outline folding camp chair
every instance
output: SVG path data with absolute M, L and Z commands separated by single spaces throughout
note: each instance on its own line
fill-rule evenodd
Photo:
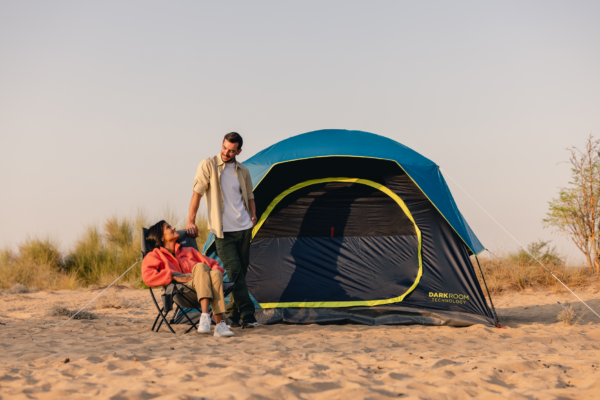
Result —
M 149 288 L 150 294 L 158 312 L 151 330 L 158 332 L 164 322 L 171 332 L 176 333 L 171 326 L 173 324 L 188 324 L 193 325 L 184 332 L 187 333 L 196 328 L 202 312 L 198 301 L 196 292 L 189 287 L 181 283 L 176 282 L 172 282 L 168 285 L 163 287 L 163 292 L 160 304 L 157 300 L 153 288 Z M 177 232 L 180 236 L 177 242 L 183 247 L 191 247 L 198 250 L 197 244 L 195 239 L 187 235 L 185 229 Z M 148 229 L 142 227 L 142 234 L 141 247 L 142 257 L 145 257 L 152 249 L 146 241 Z M 233 289 L 235 283 L 224 282 L 223 285 L 224 296 L 227 296 Z M 176 304 L 176 308 L 169 322 L 168 315 L 173 309 L 173 304 Z

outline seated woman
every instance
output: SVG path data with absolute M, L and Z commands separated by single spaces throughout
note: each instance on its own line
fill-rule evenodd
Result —
M 227 337 L 235 335 L 224 322 L 225 305 L 222 287 L 223 283 L 223 269 L 218 262 L 201 254 L 196 250 L 190 247 L 182 247 L 175 241 L 180 237 L 176 230 L 163 220 L 149 228 L 146 239 L 149 244 L 154 244 L 154 250 L 146 255 L 142 264 L 142 279 L 150 287 L 165 286 L 174 281 L 183 283 L 195 291 L 202 310 L 198 329 L 199 333 L 210 333 L 211 322 L 208 308 L 210 303 L 217 324 L 214 331 L 214 336 L 219 337 L 223 336 Z

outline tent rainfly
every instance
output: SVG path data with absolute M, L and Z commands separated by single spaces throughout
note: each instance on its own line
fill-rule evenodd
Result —
M 362 131 L 321 130 L 295 136 L 270 146 L 244 162 L 252 176 L 258 221 L 252 232 L 250 263 L 246 279 L 257 309 L 256 317 L 260 323 L 312 323 L 415 324 L 461 326 L 476 324 L 493 325 L 494 320 L 469 258 L 485 250 L 459 211 L 438 166 L 427 158 L 391 139 Z M 204 247 L 203 253 L 218 260 L 212 233 Z

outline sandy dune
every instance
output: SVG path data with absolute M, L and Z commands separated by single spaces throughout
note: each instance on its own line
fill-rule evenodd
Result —
M 183 336 L 184 326 L 177 327 L 178 336 L 168 332 L 154 333 L 149 330 L 155 307 L 150 302 L 130 319 L 126 319 L 134 309 L 94 309 L 101 319 L 88 321 L 74 320 L 62 327 L 57 326 L 67 318 L 44 316 L 51 303 L 76 308 L 90 300 L 98 291 L 44 292 L 0 296 L 0 399 L 100 398 L 121 399 L 356 399 L 418 398 L 429 399 L 496 398 L 531 399 L 575 399 L 600 398 L 600 320 L 588 312 L 582 325 L 570 326 L 555 322 L 559 307 L 548 298 L 529 292 L 499 296 L 494 299 L 506 329 L 477 326 L 462 328 L 411 326 L 301 326 L 287 325 L 263 326 L 254 330 L 236 330 L 236 338 L 226 339 L 192 333 Z M 120 288 L 118 295 L 142 305 L 148 298 L 147 292 Z M 594 309 L 600 310 L 600 293 L 590 289 L 581 293 Z M 562 300 L 568 297 L 564 294 L 556 296 Z

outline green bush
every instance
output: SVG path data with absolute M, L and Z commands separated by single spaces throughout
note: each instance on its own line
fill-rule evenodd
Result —
M 560 266 L 564 264 L 564 260 L 559 256 L 555 247 L 549 247 L 550 241 L 544 241 L 540 239 L 536 242 L 530 243 L 527 247 L 527 251 L 521 249 L 517 252 L 509 255 L 510 261 L 522 264 L 540 265 L 536 259 L 540 261 L 544 264 L 547 264 L 555 266 Z

